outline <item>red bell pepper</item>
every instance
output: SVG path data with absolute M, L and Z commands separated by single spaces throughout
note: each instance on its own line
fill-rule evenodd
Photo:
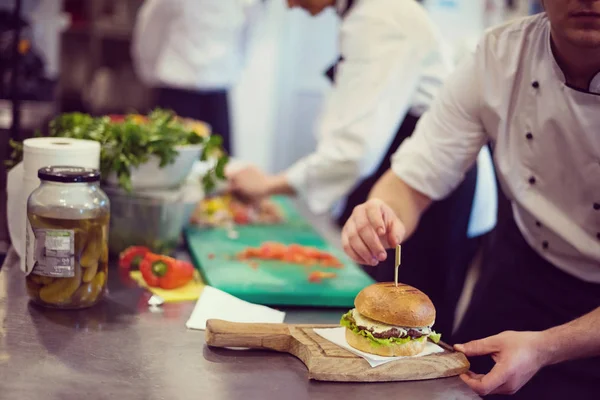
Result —
M 138 268 L 141 262 L 144 258 L 150 251 L 147 247 L 141 246 L 131 246 L 120 253 L 119 260 L 119 267 L 122 268 L 129 269 L 132 267 Z
M 193 279 L 194 269 L 192 263 L 181 261 L 170 257 L 149 253 L 148 252 L 140 264 L 140 271 L 147 284 L 152 287 L 159 287 L 163 289 L 174 289 L 183 286 Z

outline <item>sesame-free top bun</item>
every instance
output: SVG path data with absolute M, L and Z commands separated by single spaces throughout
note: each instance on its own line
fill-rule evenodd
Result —
M 397 288 L 393 282 L 390 283 L 377 283 L 364 288 L 356 297 L 354 303 L 357 311 L 365 317 L 390 325 L 403 327 L 416 328 L 430 326 L 434 323 L 436 316 L 436 311 L 434 306 L 429 297 L 419 290 L 411 286 L 399 283 Z
M 366 353 L 389 357 L 398 357 L 413 356 L 422 352 L 425 348 L 426 344 L 426 340 L 419 341 L 415 340 L 411 340 L 406 343 L 394 343 L 387 345 L 376 345 L 369 339 L 361 335 L 357 334 L 346 328 L 345 335 L 347 343 L 352 347 Z

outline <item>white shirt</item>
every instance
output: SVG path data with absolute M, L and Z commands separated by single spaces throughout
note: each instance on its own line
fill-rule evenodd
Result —
M 543 257 L 557 267 L 583 280 L 600 283 L 600 159 L 600 73 L 593 81 L 588 93 L 572 89 L 565 84 L 565 78 L 552 53 L 549 20 L 542 14 L 496 28 L 486 35 L 473 57 L 453 75 L 431 109 L 421 120 L 413 136 L 402 145 L 393 157 L 393 172 L 411 186 L 434 199 L 443 198 L 456 186 L 475 159 L 480 148 L 490 139 L 495 145 L 494 160 L 504 191 L 511 200 L 515 220 L 528 243 Z
M 343 60 L 337 67 L 335 84 L 327 100 L 317 129 L 318 145 L 316 151 L 295 163 L 286 173 L 288 181 L 316 214 L 330 210 L 338 200 L 344 198 L 360 180 L 375 172 L 407 113 L 419 116 L 428 108 L 452 69 L 451 53 L 423 7 L 414 0 L 358 0 L 343 19 L 340 34 L 340 50 Z M 473 217 L 469 231 L 478 234 L 488 231 L 495 225 L 496 201 L 485 199 L 480 192 L 479 201 L 474 208 L 479 213 Z M 484 166 L 492 166 L 486 149 L 481 156 L 482 169 L 479 178 L 481 185 L 494 181 L 493 170 Z M 338 10 L 345 8 L 345 1 L 340 1 Z
M 194 90 L 194 89 L 207 90 L 229 88 L 235 83 L 240 74 L 244 61 L 244 52 L 246 48 L 247 32 L 257 15 L 258 0 L 146 0 L 139 11 L 133 36 L 132 55 L 136 71 L 144 83 L 152 87 L 163 86 Z

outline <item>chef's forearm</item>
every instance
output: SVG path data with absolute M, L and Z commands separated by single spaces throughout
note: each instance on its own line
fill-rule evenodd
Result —
M 546 330 L 542 334 L 542 345 L 544 349 L 544 364 L 551 365 L 570 360 L 591 357 L 600 356 L 600 335 L 597 334 L 600 330 L 600 307 L 593 311 L 569 323 Z
M 281 174 L 277 175 L 271 177 L 268 186 L 267 191 L 268 195 L 285 195 L 292 196 L 296 195 L 296 191 L 293 187 L 289 182 L 285 175 Z
M 418 225 L 421 215 L 431 203 L 431 199 L 412 188 L 390 170 L 388 170 L 378 181 L 373 188 L 369 197 L 380 199 L 393 209 L 395 213 L 405 226 L 406 232 L 405 240 L 412 235 Z

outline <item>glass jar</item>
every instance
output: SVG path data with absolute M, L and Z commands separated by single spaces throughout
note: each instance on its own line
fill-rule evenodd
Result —
M 100 172 L 94 169 L 75 167 L 52 166 L 40 169 L 37 174 L 42 183 L 29 197 L 27 204 L 27 215 L 26 260 L 25 267 L 27 290 L 32 301 L 41 305 L 54 308 L 77 309 L 89 307 L 97 303 L 105 293 L 108 269 L 108 230 L 110 214 L 109 199 L 99 186 Z

